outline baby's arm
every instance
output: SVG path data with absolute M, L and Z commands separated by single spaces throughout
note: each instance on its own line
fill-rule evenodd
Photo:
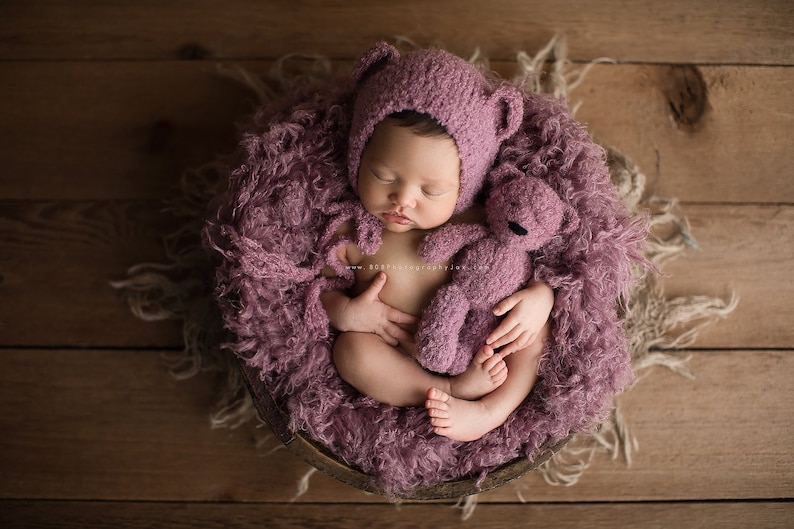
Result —
M 493 310 L 494 314 L 498 316 L 507 315 L 493 332 L 486 339 L 486 343 L 494 348 L 505 346 L 500 352 L 503 356 L 508 355 L 524 348 L 536 340 L 539 334 L 547 322 L 554 304 L 554 292 L 547 284 L 539 281 L 531 281 L 526 288 L 517 292 L 506 298 L 496 305 Z
M 319 296 L 331 325 L 340 332 L 362 332 L 378 334 L 389 345 L 396 346 L 400 340 L 406 342 L 413 340 L 413 336 L 397 324 L 413 324 L 417 322 L 417 318 L 381 302 L 379 295 L 387 280 L 385 272 L 379 272 L 370 285 L 356 297 L 352 298 L 341 290 L 329 290 Z M 359 264 L 362 256 L 355 244 L 350 243 L 337 247 L 335 256 L 344 265 Z M 332 277 L 336 274 L 331 266 L 326 266 L 323 270 L 323 276 Z
M 387 277 L 384 272 L 379 272 L 368 287 L 360 294 L 353 298 L 338 290 L 327 291 L 321 295 L 321 300 L 333 327 L 342 332 L 353 332 L 374 333 L 390 345 L 397 346 L 400 341 L 407 342 L 413 341 L 413 336 L 397 324 L 414 324 L 419 320 L 414 316 L 403 312 L 380 301 L 379 294 L 386 283 Z

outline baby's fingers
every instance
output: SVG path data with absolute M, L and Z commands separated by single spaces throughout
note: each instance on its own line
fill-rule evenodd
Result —
M 514 340 L 516 336 L 523 331 L 520 318 L 511 312 L 508 316 L 504 318 L 494 330 L 490 333 L 486 339 L 486 344 L 490 345 L 493 347 L 500 347 Z
M 395 338 L 391 336 L 386 333 L 382 333 L 377 335 L 387 344 L 393 347 L 397 347 L 399 345 L 399 341 Z
M 397 325 L 392 325 L 388 330 L 389 335 L 394 338 L 397 342 L 409 343 L 414 341 L 414 336 L 410 333 L 401 327 Z M 398 345 L 395 343 L 391 345 Z
M 505 314 L 511 310 L 520 301 L 519 297 L 515 295 L 511 295 L 500 302 L 494 307 L 492 311 L 495 316 L 501 316 Z
M 419 318 L 415 316 L 401 311 L 392 307 L 391 307 L 387 313 L 387 317 L 389 321 L 400 324 L 414 324 L 418 322 Z
M 383 341 L 392 346 L 396 347 L 399 343 L 399 339 L 394 335 L 399 333 L 390 327 L 385 327 L 377 331 L 374 331 Z
M 397 347 L 400 342 L 411 342 L 414 340 L 413 335 L 394 323 L 387 323 L 381 328 L 374 332 L 389 345 Z
M 507 344 L 504 348 L 499 351 L 502 356 L 507 356 L 520 350 L 524 348 L 532 342 L 533 336 L 526 332 L 521 332 L 516 338 L 516 339 Z
M 503 324 L 498 327 L 486 339 L 486 343 L 495 349 L 511 343 L 522 333 L 521 329 L 515 326 L 511 327 Z
M 377 273 L 370 284 L 361 294 L 373 299 L 377 299 L 381 291 L 385 285 L 387 280 L 387 275 L 382 271 Z

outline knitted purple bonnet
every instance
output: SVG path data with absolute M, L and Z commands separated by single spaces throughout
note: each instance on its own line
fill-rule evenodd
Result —
M 349 180 L 356 190 L 361 155 L 377 124 L 391 114 L 406 110 L 412 110 L 432 116 L 444 127 L 457 144 L 461 164 L 460 193 L 455 212 L 459 213 L 472 205 L 484 182 L 486 174 L 493 164 L 501 142 L 514 134 L 520 125 L 523 115 L 523 99 L 518 89 L 506 83 L 493 86 L 478 69 L 464 60 L 443 50 L 431 49 L 413 51 L 401 56 L 397 49 L 385 43 L 379 43 L 363 54 L 353 70 L 352 79 L 357 89 L 349 143 L 348 158 Z

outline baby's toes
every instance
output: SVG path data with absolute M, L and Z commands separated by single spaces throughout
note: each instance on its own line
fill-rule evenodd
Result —
M 429 388 L 427 392 L 427 401 L 425 402 L 425 406 L 428 410 L 435 409 L 433 410 L 447 411 L 450 406 L 446 403 L 450 400 L 451 396 L 445 392 L 437 388 Z
M 493 349 L 488 346 L 484 346 L 478 350 L 474 358 L 474 363 L 485 365 L 488 361 L 493 359 L 495 354 Z
M 443 419 L 449 417 L 448 411 L 439 408 L 431 407 L 427 407 L 428 415 L 432 418 Z
M 442 418 L 430 417 L 430 424 L 436 428 L 436 433 L 440 433 L 438 429 L 441 428 L 445 428 L 451 426 L 452 422 L 449 418 Z
M 493 356 L 487 359 L 487 360 L 483 365 L 484 370 L 490 374 L 495 374 L 501 370 L 506 368 L 506 363 L 504 359 L 501 354 L 494 354 Z
M 492 382 L 496 385 L 500 385 L 505 382 L 508 376 L 508 370 L 506 367 L 500 371 L 496 374 L 492 376 Z

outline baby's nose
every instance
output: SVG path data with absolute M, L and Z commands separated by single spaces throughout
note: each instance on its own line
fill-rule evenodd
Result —
M 415 207 L 416 202 L 415 198 L 411 192 L 407 189 L 403 188 L 392 193 L 391 198 L 392 202 L 401 207 L 410 208 Z

